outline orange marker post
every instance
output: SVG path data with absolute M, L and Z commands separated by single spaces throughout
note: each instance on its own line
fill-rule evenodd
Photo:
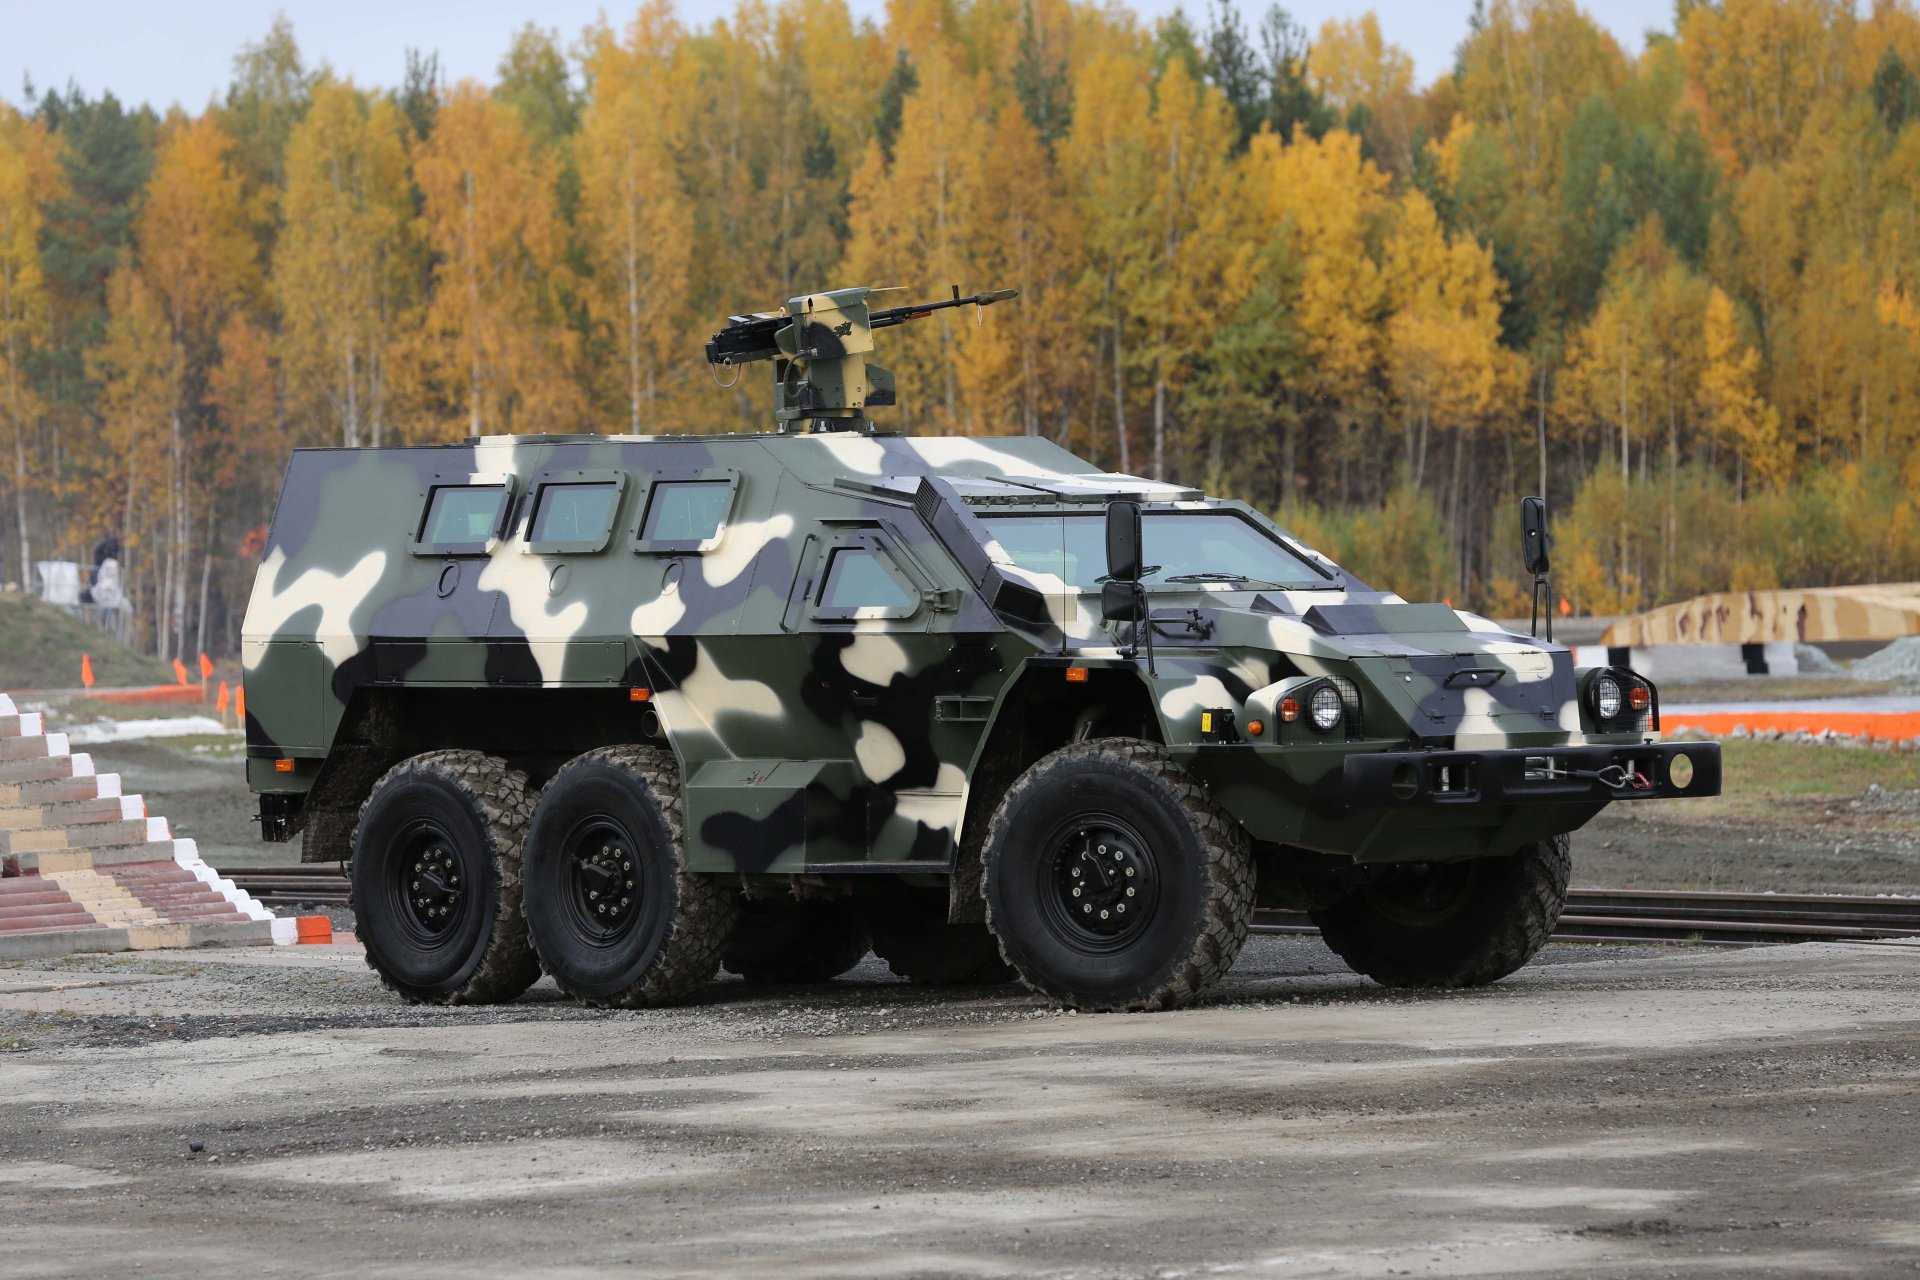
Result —
M 202 682 L 207 681 L 213 674 L 213 665 L 207 654 L 203 651 L 199 655 L 199 671 Z
M 89 690 L 94 686 L 95 679 L 90 660 L 90 654 L 83 653 L 81 667 L 81 681 L 84 687 Z
M 173 658 L 172 663 L 178 684 L 184 688 L 189 682 L 187 667 L 177 658 Z
M 234 697 L 234 713 L 237 722 L 243 727 L 245 722 L 245 708 L 244 685 L 237 687 Z
M 1561 597 L 1559 601 L 1559 611 L 1563 617 L 1570 616 L 1573 608 L 1565 597 Z
M 216 704 L 216 711 L 223 716 L 227 710 L 231 699 L 230 689 L 228 682 L 223 680 L 219 686 Z

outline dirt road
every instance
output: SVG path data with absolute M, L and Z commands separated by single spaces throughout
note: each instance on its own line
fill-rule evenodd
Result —
M 0 971 L 0 1250 L 10 1274 L 489 1275 L 590 1271 L 709 1276 L 1660 1275 L 1914 1275 L 1920 1240 L 1920 947 L 1816 946 L 1749 950 L 1560 948 L 1500 987 L 1463 995 L 1392 995 L 1344 973 L 1314 940 L 1256 939 L 1214 1006 L 1161 1016 L 1062 1016 L 1009 989 L 938 993 L 885 980 L 870 966 L 829 987 L 768 993 L 726 983 L 693 1009 L 609 1014 L 578 1010 L 543 992 L 496 1010 L 408 1010 L 380 992 L 350 947 L 85 961 Z

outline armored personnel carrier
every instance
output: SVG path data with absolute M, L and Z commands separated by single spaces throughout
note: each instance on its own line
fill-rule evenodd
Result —
M 247 773 L 269 841 L 303 834 L 306 861 L 350 860 L 353 901 L 370 965 L 408 1001 L 510 1001 L 545 971 L 579 1001 L 635 1007 L 688 999 L 725 965 L 752 980 L 813 981 L 847 970 L 872 948 L 904 976 L 931 982 L 1021 980 L 1055 1002 L 1090 1009 L 1162 1009 L 1195 1000 L 1234 963 L 1257 905 L 1305 908 L 1350 966 L 1390 986 L 1490 983 L 1523 965 L 1548 938 L 1568 888 L 1568 835 L 1611 802 L 1717 794 L 1717 748 L 1657 743 L 1657 691 L 1627 669 L 1575 669 L 1569 651 L 1438 604 L 1411 603 L 1366 585 L 1245 504 L 1093 467 L 1041 438 L 908 438 L 875 429 L 868 409 L 893 402 L 893 379 L 869 361 L 874 332 L 939 309 L 1001 302 L 1004 292 L 881 311 L 852 289 L 792 299 L 779 312 L 735 317 L 707 347 L 716 370 L 771 361 L 776 417 L 765 435 L 498 435 L 437 447 L 299 450 L 291 460 L 245 619 Z M 1543 517 L 1529 507 L 1528 560 L 1546 570 Z

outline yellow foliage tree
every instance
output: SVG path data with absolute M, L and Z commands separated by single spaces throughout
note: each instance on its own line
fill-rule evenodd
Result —
M 1413 164 L 1413 137 L 1422 113 L 1415 91 L 1413 59 L 1405 50 L 1384 40 L 1377 15 L 1370 11 L 1354 19 L 1327 19 L 1309 53 L 1308 72 L 1310 81 L 1332 105 L 1346 113 L 1359 106 L 1368 114 L 1367 134 L 1376 155 L 1397 172 L 1407 172 Z
M 1728 0 L 1723 4 L 1690 5 L 1681 25 L 1681 46 L 1691 74 L 1701 90 L 1715 134 L 1724 151 L 1743 165 L 1775 162 L 1786 156 L 1800 138 L 1801 130 L 1821 100 L 1843 85 L 1854 23 L 1850 0 Z
M 1143 278 L 1153 242 L 1145 214 L 1150 201 L 1151 161 L 1138 124 L 1151 113 L 1151 67 L 1143 49 L 1135 46 L 1097 51 L 1080 66 L 1073 78 L 1071 126 L 1059 149 L 1060 170 L 1080 214 L 1087 264 L 1081 283 L 1082 302 L 1089 329 L 1104 348 L 1101 360 L 1110 376 L 1110 404 L 1119 470 L 1132 470 L 1127 381 L 1129 332 L 1127 300 Z
M 326 79 L 315 86 L 309 111 L 288 142 L 286 217 L 273 257 L 272 286 L 281 316 L 279 351 L 292 407 L 327 422 L 328 435 L 347 447 L 382 444 L 386 436 L 390 367 L 407 295 L 407 231 L 412 217 L 403 120 L 386 99 L 369 102 L 350 84 Z
M 1409 472 L 1416 483 L 1424 479 L 1429 434 L 1435 424 L 1464 431 L 1511 399 L 1524 375 L 1519 357 L 1500 344 L 1500 308 L 1505 293 L 1489 252 L 1467 237 L 1447 238 L 1430 201 L 1416 190 L 1402 197 L 1384 250 L 1383 281 L 1392 311 L 1386 327 L 1386 370 L 1406 431 Z M 1458 474 L 1450 492 L 1457 492 Z
M 1774 486 L 1786 478 L 1791 454 L 1781 439 L 1779 414 L 1758 393 L 1759 354 L 1743 340 L 1735 303 L 1716 286 L 1709 291 L 1704 324 L 1705 363 L 1700 380 L 1701 410 L 1709 425 L 1739 457 L 1743 480 L 1748 474 L 1759 484 Z
M 40 261 L 40 241 L 44 224 L 43 206 L 55 196 L 58 186 L 53 145 L 39 124 L 27 121 L 0 101 L 0 411 L 10 428 L 14 459 L 14 488 L 22 588 L 32 584 L 32 556 L 27 497 L 33 486 L 29 468 L 29 439 L 40 413 L 40 399 L 30 382 L 28 364 L 47 330 L 49 298 Z
M 983 84 L 961 68 L 951 48 L 933 44 L 919 60 L 919 84 L 905 102 L 891 164 L 876 145 L 870 147 L 852 181 L 847 254 L 841 272 L 846 278 L 906 288 L 902 302 L 928 296 L 946 284 L 973 281 L 979 272 L 971 253 L 987 193 L 983 184 L 990 113 Z M 977 433 L 981 426 L 980 406 L 961 400 L 961 340 L 953 311 L 902 329 L 887 360 L 898 376 L 905 422 L 924 424 L 922 429 Z
M 410 397 L 438 419 L 437 434 L 575 429 L 584 415 L 584 401 L 575 378 L 575 343 L 557 311 L 564 239 L 555 207 L 555 171 L 551 158 L 536 153 L 516 115 L 473 83 L 463 83 L 441 103 L 431 136 L 414 150 L 414 178 L 423 195 L 422 233 L 435 262 L 424 328 L 410 362 L 417 380 Z
M 1378 259 L 1392 206 L 1388 176 L 1363 157 L 1359 137 L 1335 129 L 1318 141 L 1299 135 L 1286 147 L 1270 133 L 1255 137 L 1247 157 L 1249 211 L 1286 240 L 1302 273 L 1296 322 L 1306 337 L 1310 378 L 1303 392 L 1308 399 L 1332 406 L 1350 420 L 1364 410 L 1369 387 L 1382 359 L 1380 323 L 1388 304 Z
M 679 48 L 684 35 L 665 0 L 654 0 L 640 9 L 622 42 L 602 30 L 587 57 L 587 72 L 597 90 L 582 122 L 579 150 L 581 189 L 579 222 L 594 274 L 588 297 L 592 316 L 613 333 L 619 383 L 629 429 L 638 433 L 655 412 L 665 355 L 686 337 L 688 268 L 694 235 L 691 203 L 683 189 L 673 155 L 682 142 L 683 66 Z
M 1052 170 L 1041 138 L 1018 104 L 1008 103 L 997 112 L 982 171 L 985 189 L 1000 195 L 984 202 L 974 230 L 976 245 L 973 254 L 983 286 L 1019 288 L 1018 303 L 995 311 L 990 325 L 961 328 L 967 358 L 960 371 L 961 391 L 970 404 L 978 405 L 988 429 L 1016 428 L 1026 435 L 1040 434 L 1044 424 L 1063 437 L 1071 405 L 1076 363 L 1075 287 L 1082 264 L 1075 213 Z

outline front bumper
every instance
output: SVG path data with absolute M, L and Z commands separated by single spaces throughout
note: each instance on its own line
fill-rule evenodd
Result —
M 1721 761 L 1718 743 L 1685 743 L 1505 749 L 1474 751 L 1429 751 L 1352 754 L 1344 760 L 1334 796 L 1323 796 L 1348 811 L 1423 806 L 1542 804 L 1602 804 L 1623 800 L 1708 797 L 1721 793 Z

